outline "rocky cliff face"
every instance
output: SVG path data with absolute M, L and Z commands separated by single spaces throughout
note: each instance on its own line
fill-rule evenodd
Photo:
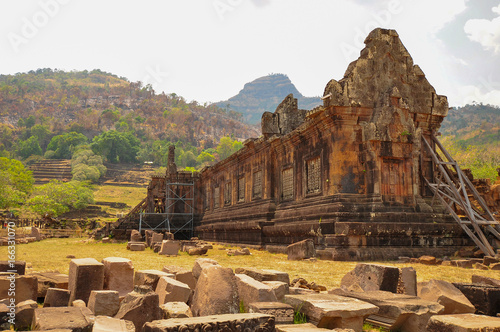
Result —
M 274 74 L 259 78 L 249 83 L 245 84 L 244 88 L 237 95 L 232 97 L 228 100 L 217 103 L 218 106 L 224 108 L 229 104 L 230 108 L 243 114 L 245 120 L 250 123 L 254 124 L 260 122 L 263 112 L 274 112 L 276 108 L 287 95 L 292 94 L 298 101 L 298 107 L 301 109 L 311 109 L 321 104 L 321 99 L 318 97 L 304 97 L 296 88 L 287 76 L 283 74 Z

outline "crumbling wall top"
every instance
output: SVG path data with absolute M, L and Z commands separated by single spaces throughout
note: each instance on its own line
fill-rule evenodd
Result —
M 299 109 L 297 99 L 293 97 L 293 93 L 289 95 L 285 97 L 283 101 L 279 104 L 274 113 L 266 112 L 262 115 L 261 124 L 262 133 L 265 137 L 269 137 L 273 135 L 285 135 L 289 133 L 299 126 L 304 122 L 307 112 L 308 111 Z

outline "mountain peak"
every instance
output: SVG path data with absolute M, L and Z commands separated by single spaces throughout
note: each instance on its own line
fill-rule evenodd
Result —
M 226 101 L 217 102 L 218 107 L 228 107 L 243 114 L 244 119 L 248 122 L 254 124 L 260 122 L 263 112 L 273 112 L 280 103 L 287 95 L 292 94 L 297 98 L 300 108 L 305 109 L 311 109 L 320 104 L 322 100 L 318 97 L 304 97 L 293 84 L 288 76 L 284 74 L 277 73 L 257 78 L 251 82 L 245 84 L 242 90 L 235 96 Z

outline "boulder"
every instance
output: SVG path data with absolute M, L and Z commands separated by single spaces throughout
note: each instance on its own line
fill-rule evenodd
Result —
M 456 314 L 454 315 L 439 315 L 431 317 L 428 323 L 426 331 L 429 332 L 478 332 L 476 331 L 500 332 L 500 318 L 490 317 L 481 315 L 469 314 Z
M 151 287 L 151 289 L 155 290 L 159 281 L 160 277 L 164 277 L 175 278 L 176 275 L 157 270 L 140 270 L 135 272 L 134 282 L 134 286 L 140 286 L 142 285 Z
M 69 276 L 68 275 L 55 272 L 33 272 L 29 274 L 37 277 L 38 285 L 38 293 L 37 297 L 45 297 L 48 289 L 51 288 L 64 289 L 68 289 Z
M 373 291 L 378 290 L 396 293 L 399 279 L 399 269 L 395 267 L 375 264 L 360 263 L 356 265 L 355 269 L 346 274 L 341 281 L 341 288 L 354 291 Z
M 145 324 L 142 332 L 163 332 L 186 331 L 199 331 L 202 326 L 204 331 L 224 331 L 231 332 L 244 331 L 275 332 L 275 326 L 274 317 L 268 315 L 252 313 L 241 313 L 235 314 L 214 315 L 190 318 L 181 318 L 155 321 Z
M 72 259 L 69 268 L 69 277 L 68 288 L 71 293 L 70 302 L 80 299 L 87 303 L 92 290 L 102 290 L 104 281 L 104 265 L 93 258 L 85 258 L 81 259 Z
M 500 280 L 483 276 L 476 275 L 472 275 L 472 283 L 475 284 L 482 284 L 489 285 L 497 287 L 500 287 Z
M 475 312 L 475 308 L 462 292 L 450 283 L 442 280 L 434 280 L 434 279 L 427 282 L 422 282 L 418 283 L 418 296 L 423 299 L 436 302 L 444 306 L 444 310 L 442 314 L 450 314 L 473 313 Z
M 488 285 L 479 284 L 457 283 L 452 284 L 459 289 L 475 307 L 476 313 L 485 315 L 494 316 L 500 312 L 500 288 Z
M 198 279 L 203 269 L 210 266 L 215 265 L 219 266 L 218 262 L 212 259 L 206 258 L 200 258 L 196 259 L 192 270 L 194 278 Z
M 105 316 L 96 316 L 92 332 L 135 332 L 135 328 L 134 324 L 130 321 L 123 320 Z
M 280 302 L 256 302 L 248 304 L 248 313 L 260 313 L 270 315 L 275 317 L 275 324 L 292 324 L 294 320 L 294 308 L 290 305 Z
M 289 289 L 290 289 L 289 285 L 290 284 L 279 281 L 263 281 L 262 283 L 270 287 L 273 291 L 276 297 L 279 302 L 283 302 L 285 297 L 286 294 L 287 296 L 290 292 Z
M 160 277 L 155 291 L 159 296 L 159 301 L 160 305 L 165 303 L 172 302 L 182 302 L 187 303 L 190 297 L 192 291 L 189 286 L 179 281 L 169 277 Z
M 379 309 L 372 304 L 355 299 L 331 294 L 316 294 L 298 295 L 285 295 L 285 303 L 290 305 L 296 310 L 306 315 L 309 321 L 318 327 L 331 329 L 338 328 L 350 328 L 357 332 L 361 332 L 364 319 L 370 315 L 377 313 Z
M 144 324 L 152 321 L 162 319 L 162 313 L 159 304 L 159 297 L 157 293 L 152 292 L 150 288 L 146 286 L 136 286 L 133 292 L 127 294 L 121 303 L 119 311 L 115 316 L 115 318 L 131 321 L 134 324 L 136 332 L 140 332 Z
M 239 313 L 239 303 L 237 279 L 231 268 L 225 268 L 218 265 L 205 266 L 201 271 L 193 297 L 191 308 L 194 316 L 201 316 Z
M 104 290 L 113 290 L 118 291 L 120 296 L 124 296 L 133 290 L 134 282 L 134 268 L 131 260 L 125 258 L 117 257 L 107 257 L 102 260 L 104 267 Z
M 70 291 L 66 289 L 53 288 L 49 288 L 46 293 L 46 295 L 44 301 L 43 307 L 65 307 L 69 305 L 70 301 Z
M 199 247 L 194 247 L 196 248 L 191 248 L 188 250 L 188 254 L 192 256 L 195 255 L 204 255 L 206 254 L 208 250 L 207 248 Z
M 88 308 L 70 307 L 51 307 L 47 308 L 41 308 L 35 309 L 33 321 L 32 325 L 34 330 L 45 330 L 68 329 L 74 332 L 91 332 L 94 322 L 94 317 Z
M 161 248 L 159 254 L 162 255 L 174 256 L 178 255 L 178 253 L 180 249 L 180 243 L 179 241 L 171 240 L 164 240 L 162 243 Z
M 311 258 L 316 256 L 316 254 L 313 239 L 307 239 L 302 241 L 294 243 L 288 246 L 287 245 L 287 250 L 288 260 L 299 260 Z
M 340 289 L 328 291 L 341 296 L 351 297 L 371 304 L 379 308 L 378 313 L 370 315 L 366 320 L 377 325 L 383 324 L 391 330 L 399 330 L 407 332 L 419 332 L 424 331 L 430 317 L 434 315 L 439 314 L 444 310 L 443 306 L 437 303 L 421 299 L 417 297 L 403 294 L 395 294 L 390 292 L 382 291 L 351 292 Z
M 185 318 L 194 317 L 190 308 L 186 303 L 182 302 L 169 302 L 161 305 L 160 307 L 162 311 L 163 315 L 163 319 L 178 318 Z
M 92 291 L 89 298 L 88 307 L 96 316 L 108 316 L 112 317 L 119 311 L 120 305 L 119 295 L 118 291 L 106 290 L 99 291 Z
M 270 286 L 264 284 L 244 274 L 236 274 L 238 291 L 238 295 L 241 303 L 243 303 L 246 311 L 248 311 L 248 307 L 250 303 L 259 302 L 276 302 L 278 301 L 275 294 L 273 290 Z
M 26 330 L 30 328 L 32 323 L 33 318 L 35 309 L 38 307 L 37 302 L 32 300 L 27 300 L 17 304 L 15 310 L 16 314 L 15 319 L 15 330 Z
M 29 275 L 18 275 L 12 274 L 8 276 L 0 276 L 0 299 L 10 298 L 9 293 L 15 288 L 15 304 L 28 300 L 32 300 L 37 301 L 38 287 L 37 277 Z

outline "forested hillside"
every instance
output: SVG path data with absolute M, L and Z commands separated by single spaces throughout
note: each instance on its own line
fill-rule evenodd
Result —
M 238 141 L 259 136 L 259 129 L 241 122 L 242 115 L 213 105 L 201 105 L 194 101 L 189 102 L 174 93 L 168 94 L 157 94 L 150 85 L 143 86 L 141 82 L 130 82 L 126 79 L 100 70 L 67 72 L 49 69 L 40 69 L 14 75 L 0 75 L 0 156 L 25 160 L 33 156 L 44 156 L 48 158 L 71 158 L 73 147 L 89 144 L 94 153 L 111 162 L 139 162 L 150 161 L 159 166 L 164 165 L 169 144 L 176 144 L 177 160 L 179 167 L 201 167 L 205 164 L 226 157 L 228 146 L 218 148 L 221 138 L 226 137 L 223 142 L 230 145 L 229 150 L 238 147 Z
M 494 182 L 497 175 L 496 169 L 500 167 L 500 108 L 497 106 L 477 104 L 450 109 L 448 115 L 444 120 L 441 128 L 442 136 L 440 139 L 446 147 L 462 167 L 471 168 L 473 175 L 477 178 L 489 178 Z

